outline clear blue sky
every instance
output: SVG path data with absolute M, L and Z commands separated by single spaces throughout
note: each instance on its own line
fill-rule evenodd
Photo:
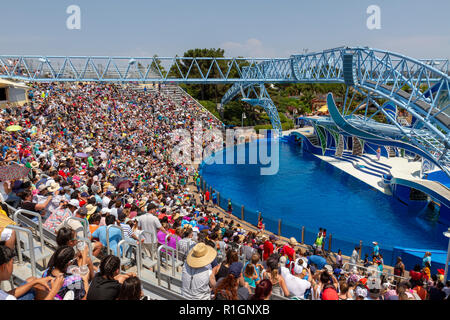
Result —
M 258 0 L 129 0 L 125 1 L 105 0 L 47 0 L 35 1 L 15 0 L 2 2 L 0 25 L 0 54 L 81 55 L 152 56 L 156 54 L 164 56 L 182 55 L 188 48 L 224 48 L 227 56 L 286 57 L 294 53 L 301 53 L 305 47 L 314 52 L 343 45 L 354 46 L 368 46 L 403 53 L 416 58 L 450 58 L 450 0 L 414 0 Z M 68 30 L 66 26 L 67 14 L 66 9 L 71 3 L 81 7 L 81 30 Z M 366 28 L 367 7 L 373 4 L 381 7 L 381 30 L 370 30 Z

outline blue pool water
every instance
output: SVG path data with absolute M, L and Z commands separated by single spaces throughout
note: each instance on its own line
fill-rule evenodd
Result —
M 298 226 L 305 226 L 307 230 L 316 233 L 320 226 L 333 234 L 333 238 L 347 241 L 352 246 L 362 240 L 364 244 L 371 245 L 371 241 L 378 241 L 381 247 L 390 248 L 397 246 L 413 248 L 447 250 L 447 240 L 441 233 L 448 228 L 439 222 L 430 210 L 426 209 L 421 212 L 411 212 L 401 203 L 303 150 L 298 146 L 286 143 L 279 143 L 280 163 L 277 175 L 260 175 L 260 165 L 240 164 L 221 164 L 203 165 L 202 175 L 206 182 L 220 193 L 221 197 L 230 198 L 234 203 L 243 204 L 247 210 L 261 211 L 264 219 L 282 220 L 283 224 L 288 223 Z M 234 148 L 244 148 L 248 151 L 248 143 Z

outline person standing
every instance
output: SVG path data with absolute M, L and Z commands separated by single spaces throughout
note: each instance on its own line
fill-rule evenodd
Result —
M 352 265 L 352 269 L 354 273 L 357 269 L 357 265 L 359 261 L 359 254 L 358 252 L 360 248 L 358 247 L 360 246 L 355 246 L 354 250 L 353 251 L 350 260 L 350 264 Z
M 426 252 L 423 258 L 422 263 L 422 267 L 425 267 L 427 262 L 428 262 L 431 267 L 431 252 Z
M 273 254 L 274 250 L 274 246 L 273 244 L 279 239 L 273 235 L 270 235 L 268 241 L 267 238 L 263 245 L 263 260 L 265 261 Z
M 379 146 L 376 151 L 377 160 L 380 161 L 381 155 L 381 150 Z
M 372 258 L 373 256 L 373 262 L 375 263 L 378 258 L 380 253 L 379 252 L 379 247 L 378 242 L 374 241 L 375 242 L 372 242 L 374 246 L 373 249 Z
M 147 207 L 147 213 L 137 217 L 136 218 L 139 228 L 144 231 L 151 233 L 144 233 L 144 241 L 143 246 L 145 251 L 149 257 L 153 257 L 153 253 L 156 253 L 157 243 L 158 245 L 157 239 L 157 235 L 158 229 L 166 234 L 169 234 L 161 224 L 158 218 L 154 215 L 156 212 L 156 204 L 150 203 Z
M 394 267 L 394 274 L 395 278 L 399 283 L 400 279 L 399 277 L 403 277 L 404 275 L 405 270 L 405 266 L 403 262 L 401 257 L 399 257 L 398 256 L 397 261 Z

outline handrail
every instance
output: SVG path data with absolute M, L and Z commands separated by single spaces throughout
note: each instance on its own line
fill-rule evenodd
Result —
M 44 239 L 42 223 L 42 217 L 39 213 L 23 209 L 19 209 L 14 213 L 13 218 L 14 222 L 18 224 L 19 224 L 19 218 L 18 216 L 23 213 L 24 213 L 37 217 L 38 219 L 39 236 L 41 244 L 41 251 L 43 254 L 44 250 Z M 30 252 L 32 250 L 34 250 L 34 248 L 30 248 Z M 25 217 L 23 218 L 27 218 L 28 219 L 29 218 Z
M 120 249 L 122 245 L 127 244 L 130 246 L 136 247 L 136 262 L 137 274 L 140 279 L 141 275 L 141 264 L 142 266 L 141 260 L 142 256 L 141 252 L 141 244 L 140 242 L 136 243 L 136 241 L 126 238 L 118 242 L 117 249 L 117 255 L 119 258 L 123 258 L 123 256 L 125 253 L 125 248 L 123 248 L 122 252 L 122 256 L 120 253 Z
M 383 271 L 373 270 L 369 270 L 369 268 L 352 263 L 348 262 L 347 262 L 343 265 L 342 269 L 345 270 L 346 266 L 352 266 L 356 267 L 360 269 L 363 269 L 369 272 L 373 272 L 372 271 L 376 273 L 376 275 L 380 275 L 380 274 L 384 275 L 388 277 L 394 277 L 394 281 L 396 277 L 397 278 L 400 278 L 406 281 L 409 281 L 409 279 L 407 278 L 395 275 L 389 272 Z
M 162 245 L 158 248 L 157 253 L 157 271 L 158 285 L 161 285 L 161 260 L 160 255 L 162 250 L 164 249 L 166 252 L 167 253 L 168 251 L 172 251 L 173 255 L 169 255 L 172 256 L 172 276 L 175 277 L 175 261 L 176 261 L 174 257 L 175 251 L 173 248 L 165 245 Z M 169 281 L 169 285 L 170 287 L 170 283 Z
M 64 221 L 64 226 L 68 226 L 68 221 L 70 220 L 74 220 L 79 221 L 83 228 L 83 237 L 85 238 L 89 238 L 89 236 L 88 227 L 85 219 L 76 217 L 70 217 L 65 220 Z M 78 232 L 78 229 L 74 231 Z
M 148 234 L 151 238 L 153 240 L 149 243 L 153 244 L 157 244 L 158 243 L 157 238 L 154 233 L 150 232 L 151 231 L 142 230 L 138 237 L 139 243 L 142 243 L 142 239 L 143 240 L 145 241 L 146 239 L 144 235 L 144 234 Z M 151 250 L 152 255 L 155 254 L 157 253 Z M 154 247 L 150 248 L 153 249 L 153 248 Z
M 27 234 L 28 239 L 28 243 L 30 250 L 30 257 L 32 276 L 36 277 L 37 273 L 36 272 L 36 262 L 34 250 L 34 244 L 32 232 L 28 229 L 21 227 L 13 225 L 9 225 L 5 227 L 13 230 L 17 232 L 22 232 Z M 23 260 L 22 253 L 20 247 L 20 241 L 19 237 L 16 237 L 17 245 L 18 252 L 19 264 L 23 264 Z
M 116 225 L 108 225 L 106 229 L 106 233 L 107 251 L 109 255 L 110 253 L 110 245 L 109 234 L 109 230 L 112 228 L 116 228 L 120 230 L 122 235 L 122 240 L 125 239 L 124 232 L 122 228 Z

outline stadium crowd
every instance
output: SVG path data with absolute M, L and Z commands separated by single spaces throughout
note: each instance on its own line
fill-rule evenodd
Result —
M 135 274 L 121 269 L 120 259 L 106 250 L 107 242 L 114 254 L 123 234 L 118 228 L 107 231 L 107 226 L 116 225 L 122 229 L 124 237 L 142 244 L 145 256 L 154 257 L 158 245 L 164 244 L 179 249 L 183 261 L 181 294 L 188 299 L 247 300 L 271 299 L 273 295 L 302 300 L 446 300 L 450 292 L 450 283 L 443 284 L 441 275 L 429 275 L 429 265 L 418 266 L 409 272 L 409 278 L 405 280 L 405 269 L 400 259 L 396 267 L 398 278 L 382 276 L 382 257 L 377 251 L 372 261 L 360 261 L 357 247 L 349 260 L 361 267 L 344 268 L 341 252 L 333 256 L 326 253 L 323 247 L 324 230 L 319 230 L 317 242 L 305 249 L 293 237 L 286 243 L 264 231 L 262 225 L 256 230 L 247 229 L 231 216 L 217 209 L 217 194 L 201 190 L 198 169 L 193 165 L 173 161 L 171 157 L 175 143 L 172 134 L 177 129 L 186 129 L 193 133 L 195 121 L 201 121 L 203 130 L 224 126 L 200 106 L 185 98 L 179 106 L 158 92 L 135 90 L 129 87 L 106 84 L 48 84 L 32 84 L 29 103 L 22 107 L 5 108 L 0 117 L 0 167 L 16 162 L 31 169 L 27 178 L 0 182 L 0 200 L 9 206 L 39 213 L 45 228 L 55 233 L 57 245 L 41 278 L 30 278 L 22 285 L 8 292 L 0 291 L 0 299 L 47 299 L 106 300 L 149 299 L 143 294 L 141 280 Z M 8 208 L 4 206 L 0 216 L 0 281 L 9 280 L 13 271 L 16 233 L 5 226 L 13 223 L 8 214 Z M 84 226 L 88 229 L 96 263 L 89 257 L 89 249 L 81 239 Z M 10 125 L 20 125 L 22 130 L 11 132 L 4 130 Z M 133 250 L 127 250 L 126 255 L 133 258 Z M 28 215 L 29 220 L 38 221 L 34 215 Z

